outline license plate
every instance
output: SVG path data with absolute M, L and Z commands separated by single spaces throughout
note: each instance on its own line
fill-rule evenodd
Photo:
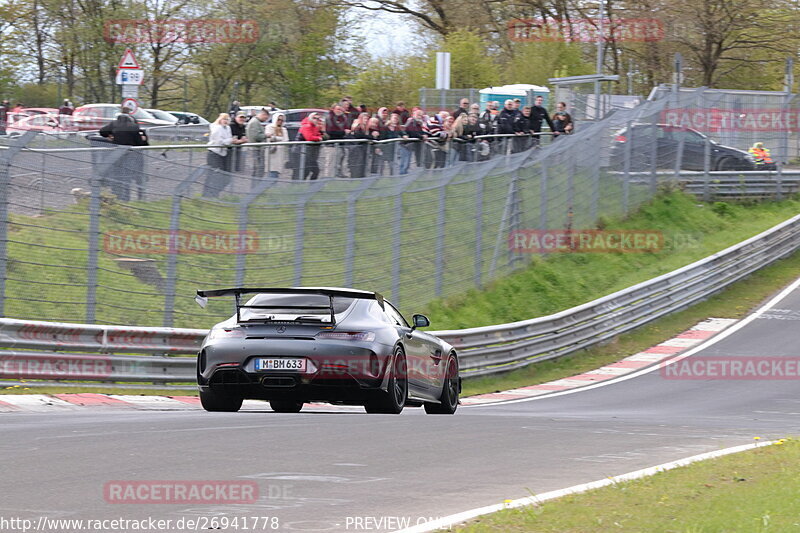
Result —
M 255 371 L 289 371 L 306 372 L 306 358 L 257 358 L 255 361 Z

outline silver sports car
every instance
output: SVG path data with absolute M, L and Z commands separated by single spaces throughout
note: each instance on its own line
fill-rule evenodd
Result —
M 236 315 L 213 327 L 203 342 L 197 361 L 197 378 L 202 405 L 208 411 L 238 411 L 244 399 L 268 399 L 273 410 L 279 412 L 299 412 L 306 402 L 317 401 L 344 404 L 363 405 L 368 413 L 400 413 L 404 406 L 424 406 L 427 413 L 452 414 L 456 411 L 461 385 L 457 352 L 445 341 L 419 330 L 431 324 L 425 315 L 413 315 L 411 326 L 396 308 L 378 293 L 343 288 L 234 288 L 230 289 L 197 291 L 196 301 L 204 308 L 209 297 L 234 296 L 236 301 Z M 242 304 L 245 295 L 250 297 Z

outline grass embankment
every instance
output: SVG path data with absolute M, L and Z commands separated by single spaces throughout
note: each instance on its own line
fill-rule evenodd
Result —
M 800 493 L 800 442 L 788 438 L 783 444 L 768 446 L 696 463 L 637 480 L 623 482 L 581 494 L 569 496 L 540 505 L 505 510 L 479 518 L 464 526 L 455 529 L 458 533 L 512 532 L 605 533 L 610 531 L 695 533 L 708 532 L 786 532 L 800 529 L 797 503 Z
M 756 234 L 800 212 L 800 202 L 793 200 L 752 205 L 704 204 L 680 193 L 675 192 L 662 195 L 625 220 L 604 221 L 600 224 L 607 229 L 661 230 L 666 237 L 664 250 L 655 253 L 599 254 L 554 254 L 544 259 L 538 258 L 526 269 L 490 284 L 482 291 L 473 290 L 459 296 L 431 303 L 427 310 L 435 329 L 451 329 L 514 321 L 553 313 L 591 300 L 670 271 L 707 256 Z M 669 338 L 708 317 L 740 318 L 764 299 L 794 279 L 800 271 L 800 253 L 760 271 L 704 302 L 620 336 L 607 345 L 596 347 L 562 359 L 537 364 L 499 376 L 469 380 L 464 383 L 464 396 L 541 383 L 591 370 L 647 348 Z M 160 394 L 168 392 L 151 390 L 121 391 L 99 387 L 88 387 L 84 389 L 31 388 L 25 393 L 80 392 L 115 392 L 135 394 Z M 19 387 L 9 392 L 20 392 Z
M 535 258 L 532 266 L 490 284 L 482 291 L 471 290 L 460 296 L 430 303 L 427 311 L 435 329 L 455 329 L 516 321 L 554 313 L 587 302 L 681 267 L 742 241 L 795 215 L 800 211 L 800 202 L 793 200 L 783 202 L 742 205 L 722 203 L 706 204 L 677 192 L 662 195 L 627 219 L 607 221 L 601 225 L 607 229 L 656 230 L 665 234 L 665 247 L 657 253 L 612 253 L 553 254 L 546 258 Z M 800 271 L 800 253 L 762 270 L 704 302 L 617 337 L 614 341 L 561 359 L 533 365 L 502 375 L 464 381 L 464 396 L 541 383 L 584 372 L 615 361 L 659 343 L 709 317 L 740 318 L 768 296 L 794 279 Z

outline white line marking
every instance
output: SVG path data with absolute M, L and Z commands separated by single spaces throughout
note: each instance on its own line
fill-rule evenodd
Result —
M 697 455 L 616 476 L 519 499 L 508 501 L 504 503 L 477 508 L 447 516 L 422 524 L 396 531 L 396 533 L 424 533 L 441 529 L 451 528 L 470 519 L 502 510 L 538 504 L 567 495 L 580 493 L 614 484 L 619 482 L 637 479 L 653 475 L 657 473 L 683 466 L 699 461 L 740 452 L 763 446 L 770 445 L 778 441 L 769 441 L 767 442 L 742 445 Z
M 545 396 L 502 401 L 494 404 L 468 405 L 464 407 L 474 408 L 504 405 L 516 403 L 542 400 L 564 395 L 576 393 L 614 384 L 650 373 L 689 357 L 726 338 L 755 320 L 763 313 L 771 308 L 785 298 L 800 286 L 800 277 L 785 289 L 752 314 L 743 319 L 716 335 L 708 339 L 703 343 L 657 365 L 653 365 L 646 368 L 617 377 L 574 389 L 554 392 Z M 729 322 L 734 319 L 720 319 Z M 697 325 L 694 329 L 702 329 Z

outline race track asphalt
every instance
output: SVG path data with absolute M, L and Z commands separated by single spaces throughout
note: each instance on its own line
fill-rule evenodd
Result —
M 122 517 L 139 520 L 149 517 L 176 520 L 185 517 L 277 517 L 278 531 L 379 531 L 530 495 L 607 477 L 721 448 L 800 433 L 800 384 L 797 379 L 667 379 L 659 367 L 654 372 L 569 394 L 555 394 L 507 404 L 462 406 L 455 416 L 428 416 L 420 409 L 408 409 L 400 416 L 368 415 L 359 409 L 276 414 L 267 407 L 233 414 L 184 411 L 85 410 L 80 412 L 0 413 L 0 469 L 3 481 L 0 517 L 93 519 Z M 800 357 L 800 289 L 795 289 L 762 315 L 690 357 L 703 358 Z M 114 480 L 256 480 L 260 498 L 253 504 L 111 504 L 104 500 L 104 484 Z M 274 531 L 261 522 L 255 531 Z

